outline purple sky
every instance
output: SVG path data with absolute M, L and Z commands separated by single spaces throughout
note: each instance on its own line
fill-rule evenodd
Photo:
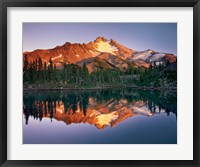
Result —
M 77 43 L 87 43 L 96 39 L 96 37 L 101 36 L 105 37 L 107 39 L 113 39 L 117 41 L 121 44 L 126 46 L 134 50 L 142 51 L 148 49 L 154 49 L 152 50 L 168 53 L 172 53 L 177 55 L 177 23 L 23 23 L 23 51 L 32 51 L 36 49 L 48 49 L 53 48 L 58 45 L 62 45 L 66 42 Z

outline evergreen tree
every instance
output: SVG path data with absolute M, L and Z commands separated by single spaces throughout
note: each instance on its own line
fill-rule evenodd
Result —
M 23 69 L 25 73 L 28 69 L 29 64 L 28 61 L 27 54 L 25 54 L 23 61 Z
M 86 63 L 84 63 L 83 66 L 82 70 L 83 72 L 82 77 L 83 75 L 83 79 L 87 84 L 89 77 L 89 73 L 88 69 L 86 65 Z
M 47 64 L 48 63 L 44 62 L 44 66 L 43 75 L 43 80 L 46 81 L 47 79 Z
M 49 63 L 47 71 L 48 71 L 48 78 L 51 82 L 53 71 L 53 64 L 51 56 L 49 62 Z
M 29 64 L 27 56 L 27 54 L 25 54 L 23 61 L 23 80 L 24 82 L 28 81 L 28 70 Z
M 38 75 L 39 79 L 42 79 L 42 72 L 43 68 L 42 70 L 43 66 L 43 65 L 41 57 L 39 57 L 38 60 Z
M 53 79 L 57 80 L 57 75 L 56 64 L 54 64 L 53 69 Z

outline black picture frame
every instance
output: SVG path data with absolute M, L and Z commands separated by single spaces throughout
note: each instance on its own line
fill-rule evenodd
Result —
M 200 77 L 198 76 L 200 73 L 200 58 L 199 60 L 200 52 L 200 4 L 199 0 L 94 0 L 28 0 L 0 0 L 0 26 L 1 24 L 0 31 L 1 36 L 0 47 L 1 54 L 0 55 L 0 122 L 0 163 L 2 167 L 6 167 L 13 166 L 11 167 L 32 166 L 72 166 L 77 167 L 82 166 L 106 166 L 139 166 L 141 167 L 156 166 L 175 167 L 173 166 L 188 167 L 196 167 L 200 166 L 199 154 L 200 150 L 200 123 L 199 104 L 199 89 Z M 50 161 L 44 160 L 7 160 L 7 103 L 9 106 L 7 99 L 7 68 L 9 68 L 7 65 L 7 8 L 10 7 L 193 7 L 193 79 L 193 95 L 194 99 L 193 104 L 193 135 L 193 160 L 149 160 L 145 161 L 135 160 L 125 160 L 121 161 L 101 160 L 61 160 L 63 161 L 55 160 Z

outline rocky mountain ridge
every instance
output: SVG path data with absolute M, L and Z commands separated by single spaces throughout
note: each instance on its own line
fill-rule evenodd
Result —
M 143 51 L 139 51 L 133 50 L 127 47 L 120 44 L 116 41 L 112 39 L 108 40 L 103 37 L 97 37 L 94 41 L 87 43 L 79 44 L 81 43 L 73 43 L 67 42 L 61 46 L 56 46 L 55 48 L 42 50 L 43 49 L 38 49 L 31 52 L 24 51 L 23 56 L 27 56 L 28 61 L 33 61 L 40 57 L 43 63 L 47 61 L 47 66 L 50 59 L 52 60 L 54 64 L 58 67 L 62 67 L 65 62 L 67 64 L 72 63 L 81 66 L 85 63 L 88 68 L 90 73 L 98 69 L 99 67 L 107 69 L 127 69 L 128 66 L 140 68 L 149 68 L 150 65 L 164 65 L 174 63 L 176 63 L 177 59 L 175 55 L 168 53 L 163 53 L 154 51 L 150 49 Z

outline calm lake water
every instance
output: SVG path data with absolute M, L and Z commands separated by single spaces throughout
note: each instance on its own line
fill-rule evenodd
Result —
M 177 95 L 176 91 L 152 91 L 136 90 L 129 88 L 125 89 L 113 89 L 89 91 L 88 90 L 72 91 L 26 92 L 24 92 L 23 101 L 23 143 L 26 144 L 177 144 Z

